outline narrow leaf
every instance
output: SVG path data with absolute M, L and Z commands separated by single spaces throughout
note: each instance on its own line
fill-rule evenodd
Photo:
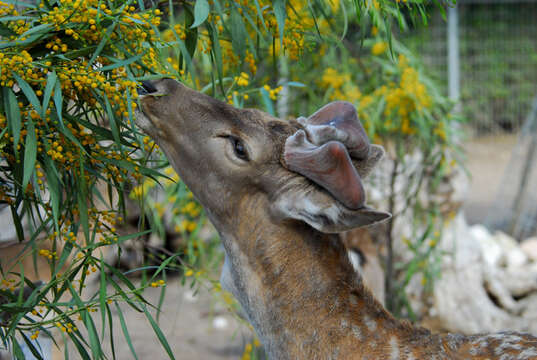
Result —
M 144 312 L 152 327 L 159 340 L 163 346 L 167 353 L 170 358 L 170 359 L 174 360 L 175 358 L 171 349 L 165 337 L 160 328 L 145 306 L 144 307 Z
M 38 99 L 37 96 L 29 84 L 16 73 L 12 71 L 12 74 L 22 91 L 28 100 L 39 114 L 42 114 L 42 109 L 41 104 Z
M 203 23 L 207 18 L 209 14 L 210 8 L 209 4 L 207 0 L 196 0 L 194 8 L 194 23 L 189 28 L 193 28 L 197 27 Z
M 136 352 L 132 344 L 132 341 L 130 337 L 129 333 L 122 311 L 117 302 L 116 301 L 115 305 L 117 309 L 117 313 L 119 317 L 121 326 L 125 339 L 134 358 L 134 359 L 138 360 L 138 356 L 137 358 Z
M 234 6 L 231 12 L 231 35 L 232 45 L 234 52 L 238 55 L 240 59 L 244 58 L 246 47 L 246 41 L 248 38 L 248 34 L 245 27 L 242 17 Z
M 23 191 L 26 187 L 32 174 L 34 173 L 37 153 L 37 143 L 35 131 L 35 127 L 32 120 L 28 118 L 27 123 L 27 130 L 25 147 L 23 169 L 23 180 L 22 185 Z
M 283 45 L 283 38 L 286 16 L 286 1 L 284 0 L 274 0 L 273 3 L 273 8 L 277 23 L 280 37 L 280 44 Z
M 43 97 L 42 110 L 41 117 L 44 119 L 46 116 L 46 111 L 48 107 L 51 96 L 57 79 L 57 75 L 55 71 L 53 71 L 53 72 L 47 75 L 47 82 L 44 95 Z
M 21 116 L 20 111 L 16 97 L 14 93 L 11 88 L 3 87 L 4 97 L 4 106 L 6 110 L 7 116 L 8 126 L 13 137 L 13 144 L 15 153 L 18 153 L 17 148 L 20 138 L 21 126 Z

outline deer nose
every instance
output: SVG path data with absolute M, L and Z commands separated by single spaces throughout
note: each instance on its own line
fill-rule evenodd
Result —
M 146 81 L 142 81 L 142 85 L 136 89 L 139 95 L 143 95 L 152 93 L 157 92 L 157 88 L 149 81 L 145 80 Z

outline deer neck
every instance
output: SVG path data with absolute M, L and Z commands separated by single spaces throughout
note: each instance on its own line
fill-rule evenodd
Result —
M 356 350 L 361 346 L 384 346 L 380 343 L 390 342 L 390 336 L 382 337 L 382 331 L 400 330 L 399 323 L 387 313 L 366 288 L 350 263 L 346 250 L 337 235 L 321 233 L 301 222 L 293 221 L 278 223 L 263 211 L 263 206 L 252 206 L 248 218 L 241 218 L 226 226 L 215 224 L 220 231 L 226 252 L 226 260 L 221 279 L 223 287 L 234 295 L 239 301 L 270 357 L 275 359 L 334 358 L 348 350 L 343 348 L 351 346 Z M 391 341 L 400 341 L 394 337 Z

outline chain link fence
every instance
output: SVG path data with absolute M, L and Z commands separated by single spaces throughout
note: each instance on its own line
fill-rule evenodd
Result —
M 458 18 L 457 39 L 459 52 L 460 90 L 460 111 L 477 135 L 506 132 L 515 132 L 520 130 L 531 108 L 532 100 L 537 93 L 537 1 L 488 0 L 459 0 L 457 7 Z M 422 56 L 425 64 L 447 91 L 448 73 L 447 54 L 448 50 L 447 37 L 447 22 L 438 10 L 431 9 L 428 27 L 420 26 L 412 30 L 409 35 L 405 35 L 405 43 Z

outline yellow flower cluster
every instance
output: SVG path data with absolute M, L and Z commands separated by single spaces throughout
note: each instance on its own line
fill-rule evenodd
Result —
M 342 100 L 351 102 L 356 104 L 361 98 L 362 94 L 357 86 L 352 82 L 350 74 L 346 73 L 340 73 L 335 69 L 330 67 L 325 69 L 319 83 L 319 87 L 327 89 L 331 89 L 332 93 L 329 95 L 330 100 Z
M 241 71 L 240 76 L 236 76 L 234 79 L 238 86 L 240 86 L 244 87 L 249 85 L 249 75 L 246 73 Z
M 251 343 L 247 343 L 244 348 L 243 354 L 241 358 L 241 360 L 251 360 L 252 358 L 253 351 L 257 348 L 261 346 L 261 345 L 258 339 L 257 338 L 253 338 L 255 339 Z
M 250 52 L 251 51 L 246 50 L 244 62 L 248 65 L 250 72 L 254 75 L 255 75 L 257 71 L 257 67 L 254 55 Z
M 272 89 L 268 84 L 265 84 L 263 87 L 269 94 L 270 99 L 275 100 L 277 100 L 277 95 L 280 93 L 283 88 L 282 86 L 278 86 L 278 87 Z
M 402 73 L 399 84 L 391 84 L 380 93 L 385 96 L 386 104 L 384 115 L 390 119 L 395 118 L 400 118 L 400 125 L 399 129 L 403 134 L 410 135 L 415 133 L 416 129 L 411 126 L 411 114 L 416 111 L 420 112 L 425 108 L 429 108 L 431 104 L 431 99 L 427 92 L 426 86 L 420 81 L 418 72 L 413 68 L 409 66 L 405 57 L 401 55 L 399 59 L 399 63 Z
M 14 279 L 5 279 L 5 278 L 1 280 L 0 284 L 2 285 L 2 289 L 4 290 L 15 291 L 16 287 L 16 280 Z
M 30 26 L 26 21 L 22 19 L 11 21 L 6 24 L 8 29 L 12 31 L 14 34 L 7 37 L 10 40 L 14 40 L 18 38 L 22 34 L 29 30 Z M 18 17 L 19 13 L 13 4 L 9 4 L 5 2 L 0 1 L 0 17 L 9 16 Z M 26 37 L 20 37 L 19 40 L 22 41 L 26 40 Z
M 194 231 L 197 227 L 197 223 L 193 221 L 187 219 L 183 219 L 180 224 L 176 225 L 174 228 L 175 231 L 179 233 L 184 232 L 186 232 L 185 231 L 190 233 Z
M 38 254 L 50 260 L 54 259 L 57 260 L 58 258 L 57 254 L 55 251 L 53 252 L 46 249 L 41 249 Z
M 151 282 L 150 286 L 156 288 L 154 287 L 159 287 L 167 285 L 166 284 L 164 280 L 158 280 L 160 281 L 152 282 Z
M 36 81 L 42 78 L 44 74 L 41 70 L 36 70 L 32 62 L 33 60 L 31 55 L 25 50 L 18 52 L 13 52 L 12 55 L 6 52 L 0 52 L 0 86 L 12 87 L 14 84 L 12 73 L 16 73 L 21 77 L 26 78 L 27 81 Z
M 373 45 L 371 49 L 371 53 L 376 56 L 378 56 L 382 54 L 387 50 L 388 46 L 388 44 L 387 43 L 382 41 L 383 42 L 378 42 Z
M 72 333 L 70 332 L 77 331 L 78 329 L 73 323 L 69 322 L 65 322 L 67 323 L 63 324 L 59 321 L 55 323 L 56 327 L 57 327 L 63 332 Z M 88 311 L 94 310 L 90 308 L 89 307 Z

